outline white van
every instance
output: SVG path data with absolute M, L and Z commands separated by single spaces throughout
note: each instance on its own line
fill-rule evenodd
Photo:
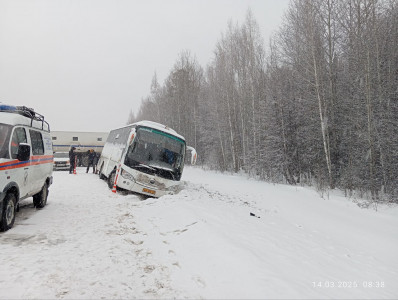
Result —
M 54 159 L 53 170 L 70 170 L 70 165 L 69 152 L 54 152 Z
M 43 116 L 37 113 L 32 109 L 22 106 L 5 105 L 0 103 L 0 213 L 0 231 L 5 231 L 9 229 L 13 226 L 15 220 L 15 216 L 20 200 L 33 196 L 33 203 L 36 208 L 42 208 L 46 205 L 48 193 L 48 188 L 52 183 L 53 159 L 52 141 L 51 140 L 49 124 L 45 121 Z
M 194 148 L 186 146 L 185 139 L 175 131 L 162 124 L 148 121 L 142 121 L 114 130 L 110 132 L 97 165 L 101 179 L 107 178 L 109 187 L 113 188 L 116 186 L 123 189 L 155 197 L 160 197 L 167 194 L 173 194 L 177 189 L 183 170 L 186 152 L 187 150 L 191 151 L 191 163 L 195 165 L 196 159 L 196 152 Z

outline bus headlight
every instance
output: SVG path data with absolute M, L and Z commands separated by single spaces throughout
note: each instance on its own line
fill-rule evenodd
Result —
M 125 179 L 135 182 L 135 180 L 133 176 L 125 170 L 123 169 L 121 169 L 121 171 L 120 175 Z

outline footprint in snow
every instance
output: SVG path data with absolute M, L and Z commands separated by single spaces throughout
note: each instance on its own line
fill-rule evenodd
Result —
M 206 285 L 205 281 L 198 276 L 195 276 L 191 278 L 197 283 L 197 285 L 203 288 L 207 286 Z
M 136 241 L 125 239 L 127 241 L 134 245 L 141 245 L 145 242 L 141 241 Z
M 59 298 L 69 293 L 69 290 L 65 288 L 61 289 L 56 295 L 58 299 Z
M 151 273 L 157 268 L 153 265 L 148 265 L 144 267 L 144 272 L 147 273 Z
M 182 233 L 187 231 L 189 229 L 184 229 L 180 230 L 174 230 L 173 233 L 178 234 L 178 235 Z
M 148 294 L 157 295 L 157 291 L 155 289 L 151 288 L 143 291 L 145 292 L 143 293 Z
M 194 222 L 190 224 L 186 225 L 186 227 L 192 226 L 198 223 L 197 221 L 195 222 Z

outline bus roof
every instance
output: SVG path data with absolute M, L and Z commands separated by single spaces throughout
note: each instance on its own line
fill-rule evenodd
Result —
M 151 121 L 149 121 L 143 120 L 145 121 L 141 121 L 127 125 L 126 127 L 141 126 L 153 128 L 164 132 L 175 136 L 185 141 L 185 138 L 174 130 L 170 128 L 169 127 L 159 123 Z

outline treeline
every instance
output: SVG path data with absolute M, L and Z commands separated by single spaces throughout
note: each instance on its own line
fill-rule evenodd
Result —
M 189 51 L 182 52 L 164 83 L 160 85 L 155 75 L 152 81 L 150 95 L 143 100 L 138 114 L 129 118 L 129 123 L 145 119 L 159 122 L 168 125 L 184 136 L 189 144 L 197 149 L 200 163 L 219 170 L 244 171 L 266 181 L 316 185 L 318 189 L 339 188 L 349 193 L 358 192 L 374 201 L 398 201 L 398 0 L 292 0 L 279 30 L 269 42 L 269 48 L 265 49 L 258 25 L 249 10 L 243 24 L 230 23 L 214 49 L 214 57 L 205 68 L 200 66 Z

